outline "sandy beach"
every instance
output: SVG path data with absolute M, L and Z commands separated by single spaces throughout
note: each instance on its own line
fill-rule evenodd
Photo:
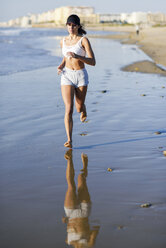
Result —
M 108 38 L 121 41 L 122 44 L 137 44 L 141 50 L 145 52 L 153 61 L 153 63 L 144 62 L 144 61 L 137 63 L 137 66 L 128 65 L 122 69 L 125 71 L 133 71 L 138 72 L 160 74 L 166 77 L 166 41 L 165 43 L 166 37 L 166 26 L 156 27 L 152 27 L 140 26 L 139 31 L 139 35 L 136 34 L 135 26 L 131 25 L 115 25 L 99 24 L 94 26 L 88 25 L 84 26 L 90 30 L 95 30 L 112 31 L 117 33 L 109 35 L 90 35 L 91 37 L 100 38 Z M 64 28 L 64 26 L 57 26 L 53 23 L 51 24 L 32 25 L 34 27 L 51 28 Z
M 150 27 L 140 28 L 140 32 L 139 35 L 136 34 L 134 26 L 104 26 L 97 29 L 110 30 L 108 31 L 120 32 L 117 34 L 109 35 L 105 36 L 105 38 L 116 39 L 114 40 L 119 40 L 124 44 L 137 44 L 139 48 L 147 54 L 153 61 L 153 63 L 143 62 L 145 61 L 139 62 L 135 65 L 127 65 L 127 66 L 123 68 L 123 70 L 132 71 L 136 71 L 146 73 L 151 73 L 160 74 L 166 77 L 166 27 Z
M 47 67 L 0 76 L 0 84 L 1 96 L 0 100 L 1 110 L 1 116 L 0 129 L 1 133 L 0 148 L 0 192 L 1 246 L 5 248 L 17 247 L 32 248 L 54 248 L 75 247 L 66 243 L 69 238 L 69 232 L 77 237 L 85 237 L 80 240 L 99 248 L 122 248 L 126 247 L 145 248 L 166 248 L 166 200 L 165 196 L 166 178 L 165 168 L 166 162 L 166 157 L 163 153 L 166 149 L 166 130 L 165 126 L 166 86 L 165 78 L 157 74 L 122 71 L 121 68 L 136 62 L 149 60 L 148 56 L 134 44 L 125 44 L 112 39 L 98 38 L 90 38 L 96 57 L 97 63 L 95 67 L 87 66 L 90 82 L 86 102 L 88 117 L 86 123 L 81 123 L 78 112 L 74 109 L 73 151 L 69 158 L 66 150 L 63 145 L 66 139 L 64 124 L 64 106 L 61 95 L 60 86 L 60 78 L 56 72 L 57 64 L 51 67 Z M 84 220 L 75 218 L 72 224 L 68 222 L 64 205 L 71 184 L 78 195 L 79 178 L 83 178 L 82 186 L 90 198 L 90 203 L 88 207 L 88 214 Z M 59 37 L 52 37 L 35 40 L 37 47 L 41 46 L 41 40 L 45 42 L 43 46 L 60 56 Z M 82 156 L 87 157 L 86 166 L 83 162 Z

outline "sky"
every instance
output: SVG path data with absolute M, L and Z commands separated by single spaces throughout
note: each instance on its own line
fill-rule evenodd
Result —
M 125 12 L 130 13 L 135 11 L 139 11 L 148 12 L 148 11 L 155 12 L 161 12 L 166 14 L 166 0 L 90 0 L 53 0 L 0 0 L 0 22 L 6 21 L 29 14 L 27 13 L 33 13 L 35 14 L 44 12 L 53 9 L 63 6 L 89 6 L 95 8 L 95 13 L 120 13 Z

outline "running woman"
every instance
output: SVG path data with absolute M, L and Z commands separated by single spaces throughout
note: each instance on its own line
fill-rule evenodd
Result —
M 82 27 L 80 23 L 80 18 L 76 15 L 70 15 L 67 19 L 66 25 L 69 35 L 61 40 L 62 52 L 64 56 L 62 62 L 57 69 L 58 74 L 62 73 L 61 74 L 61 90 L 62 96 L 65 106 L 65 115 L 64 120 L 67 137 L 67 141 L 64 144 L 65 147 L 72 148 L 72 139 L 73 121 L 72 114 L 73 116 L 74 96 L 75 98 L 75 105 L 77 110 L 80 114 L 80 119 L 82 123 L 86 120 L 87 116 L 85 101 L 89 80 L 88 79 L 88 74 L 85 68 L 85 64 L 92 65 L 90 66 L 95 66 L 96 63 L 94 54 L 90 43 L 87 37 L 85 37 L 86 31 Z

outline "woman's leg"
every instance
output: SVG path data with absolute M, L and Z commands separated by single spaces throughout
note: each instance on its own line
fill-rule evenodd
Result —
M 80 87 L 75 89 L 75 103 L 77 111 L 77 112 L 81 113 L 80 119 L 83 123 L 86 119 L 87 115 L 85 104 L 84 104 L 86 96 L 87 90 L 87 86 L 82 86 Z
M 63 145 L 66 147 L 72 147 L 72 137 L 73 121 L 72 116 L 73 112 L 73 108 L 74 92 L 74 86 L 68 85 L 62 85 L 61 88 L 62 96 L 65 106 L 65 115 L 64 119 L 65 127 L 68 141 Z
M 72 155 L 72 151 L 70 148 L 65 154 L 65 159 L 67 160 L 66 177 L 67 182 L 68 186 L 68 187 L 65 198 L 64 205 L 67 209 L 68 208 L 74 209 L 77 205 L 78 204 L 77 200 L 76 191 L 76 187 L 74 179 L 75 174 L 73 162 Z
M 81 158 L 82 158 L 83 168 L 82 173 L 78 175 L 78 198 L 80 203 L 91 203 L 90 196 L 86 182 L 87 172 L 88 160 L 88 156 L 86 154 L 82 153 Z

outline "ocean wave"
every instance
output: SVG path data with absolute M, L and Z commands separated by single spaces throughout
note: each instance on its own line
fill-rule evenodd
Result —
M 0 51 L 1 55 L 0 66 L 0 76 L 9 75 L 15 73 L 43 68 L 52 66 L 56 66 L 60 63 L 61 59 L 61 54 L 57 54 L 56 49 L 58 46 L 59 41 L 54 41 L 54 43 L 50 45 L 49 37 L 56 36 L 57 33 L 58 37 L 61 32 L 55 30 L 35 29 L 27 28 L 29 29 L 21 28 L 0 28 Z
M 0 36 L 18 36 L 22 33 L 20 32 L 27 32 L 31 30 L 27 28 L 28 29 L 22 28 L 1 28 L 0 31 Z
M 53 66 L 57 66 L 60 62 L 62 58 L 60 43 L 60 39 L 67 35 L 67 31 L 64 29 L 35 28 L 0 28 L 0 52 L 1 56 L 0 65 L 0 76 L 7 75 L 14 73 L 32 70 Z M 88 31 L 88 33 L 96 33 L 96 31 Z

